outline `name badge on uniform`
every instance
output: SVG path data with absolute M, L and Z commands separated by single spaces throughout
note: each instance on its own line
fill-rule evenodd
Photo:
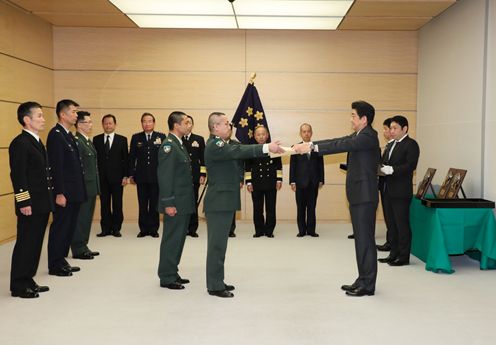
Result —
M 199 147 L 199 144 L 196 140 L 192 142 L 191 146 L 194 147 Z

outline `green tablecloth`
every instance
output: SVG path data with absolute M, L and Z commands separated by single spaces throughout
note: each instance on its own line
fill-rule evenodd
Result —
M 412 233 L 412 244 L 411 253 L 426 263 L 426 270 L 435 272 L 454 273 L 448 255 L 459 254 L 466 254 L 475 259 L 480 260 L 480 269 L 496 269 L 496 225 L 493 209 L 473 208 L 429 208 L 422 205 L 420 200 L 413 197 L 410 208 L 410 222 Z

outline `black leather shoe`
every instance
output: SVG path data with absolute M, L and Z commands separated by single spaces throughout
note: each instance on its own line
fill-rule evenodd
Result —
M 372 291 L 366 290 L 361 287 L 356 287 L 358 288 L 348 291 L 346 291 L 346 295 L 354 297 L 371 296 L 375 295 L 374 294 L 374 291 Z
M 229 237 L 234 238 L 232 237 L 236 237 L 236 234 L 234 233 L 229 233 Z
M 49 287 L 47 286 L 40 286 L 35 283 L 35 286 L 31 289 L 34 291 L 40 293 L 47 292 L 49 291 Z
M 182 284 L 186 284 L 190 283 L 190 280 L 188 279 L 178 278 L 176 281 L 176 283 Z
M 147 234 L 147 233 L 142 232 L 140 231 L 137 236 L 137 238 L 142 238 L 148 235 Z
M 319 237 L 319 234 L 315 233 L 310 233 L 309 236 L 314 237 Z
M 160 285 L 162 288 L 166 288 L 176 290 L 180 290 L 185 289 L 184 285 L 181 284 L 177 282 L 173 282 L 168 284 L 160 283 Z
M 227 291 L 231 291 L 235 290 L 235 287 L 232 285 L 225 284 L 225 290 Z
M 38 298 L 39 296 L 39 294 L 35 291 L 30 288 L 27 288 L 23 290 L 15 290 L 11 292 L 12 297 L 29 298 Z
M 150 236 L 154 238 L 158 238 L 159 236 L 158 232 L 153 232 L 149 234 L 151 235 Z
M 188 233 L 188 236 L 196 238 L 200 236 L 196 233 Z
M 219 290 L 217 291 L 208 291 L 208 292 L 210 295 L 219 297 L 224 298 L 230 298 L 234 297 L 234 294 L 232 292 L 225 290 Z
M 396 259 L 396 260 L 388 262 L 388 265 L 393 266 L 404 266 L 409 265 L 409 261 L 407 260 L 402 260 Z
M 387 242 L 382 245 L 376 245 L 378 251 L 389 251 L 391 250 L 391 246 Z
M 306 235 L 302 233 L 299 233 L 295 236 L 299 237 L 303 237 Z
M 80 267 L 76 266 L 72 266 L 68 265 L 69 266 L 65 266 L 64 269 L 70 272 L 79 272 L 81 270 Z
M 121 235 L 120 231 L 115 231 L 111 234 L 115 237 L 122 237 L 122 233 Z
M 274 235 L 272 234 L 266 234 L 266 237 L 270 238 L 274 238 Z
M 389 256 L 388 256 L 384 258 L 380 258 L 379 257 L 378 262 L 383 263 L 388 263 L 396 260 L 396 258 Z
M 97 251 L 89 251 L 89 253 L 93 256 L 98 256 L 101 254 Z
M 351 234 L 346 237 L 349 239 L 354 239 L 355 238 L 354 234 Z
M 64 268 L 61 268 L 57 269 L 53 269 L 49 270 L 49 275 L 53 275 L 61 277 L 71 276 L 73 275 L 72 272 Z
M 109 234 L 111 233 L 103 232 L 103 231 L 95 236 L 99 237 L 103 237 L 111 235 Z
M 90 260 L 94 259 L 94 256 L 89 252 L 85 252 L 78 255 L 73 255 L 73 258 L 76 259 L 86 260 Z
M 253 238 L 258 238 L 264 236 L 261 234 L 255 234 L 254 233 Z
M 350 284 L 352 285 L 342 285 L 341 288 L 343 291 L 350 291 L 354 290 L 358 288 L 358 286 L 354 284 Z

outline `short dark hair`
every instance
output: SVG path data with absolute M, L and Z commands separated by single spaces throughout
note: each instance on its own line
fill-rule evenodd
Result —
M 360 118 L 361 118 L 366 115 L 367 119 L 367 125 L 372 125 L 375 115 L 375 110 L 373 106 L 367 102 L 360 100 L 361 101 L 356 101 L 351 104 L 351 108 L 355 110 Z
M 149 116 L 152 117 L 154 124 L 156 120 L 155 119 L 154 115 L 148 112 L 144 112 L 141 117 L 140 123 L 141 121 L 142 123 L 145 116 Z
M 114 124 L 118 123 L 116 121 L 116 117 L 112 114 L 107 114 L 103 116 L 102 119 L 102 125 L 104 121 L 107 118 L 112 118 L 114 122 Z
M 57 118 L 60 118 L 60 113 L 65 110 L 72 105 L 73 106 L 78 107 L 79 105 L 79 104 L 72 100 L 68 99 L 63 99 L 58 102 L 56 106 L 56 112 Z
M 392 118 L 388 118 L 383 121 L 383 126 L 391 127 L 390 126 Z
M 77 120 L 75 125 L 76 125 L 77 128 L 78 123 L 83 122 L 86 116 L 90 116 L 91 114 L 89 112 L 85 111 L 78 111 L 77 114 L 78 115 Z
M 391 122 L 394 122 L 401 126 L 402 130 L 406 125 L 407 129 L 407 133 L 408 131 L 409 126 L 407 118 L 401 115 L 397 115 L 391 118 Z
M 194 120 L 192 116 L 188 115 L 185 115 L 190 119 L 191 119 L 192 124 L 194 125 Z
M 19 106 L 17 110 L 17 114 L 18 122 L 23 126 L 25 126 L 24 117 L 27 116 L 31 118 L 32 118 L 32 116 L 31 112 L 33 108 L 38 108 L 42 109 L 42 106 L 38 103 L 33 101 L 29 101 L 21 104 Z
M 187 116 L 184 112 L 178 111 L 174 111 L 169 115 L 168 120 L 168 126 L 169 130 L 173 130 L 174 128 L 174 124 L 180 124 L 183 119 L 183 116 Z

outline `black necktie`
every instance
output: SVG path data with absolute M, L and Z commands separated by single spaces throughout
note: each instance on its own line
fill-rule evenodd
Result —
M 147 142 L 149 142 L 151 138 L 151 134 L 149 134 L 145 135 L 147 136 Z
M 110 150 L 110 137 L 108 134 L 106 139 L 105 146 L 105 153 L 108 154 Z

